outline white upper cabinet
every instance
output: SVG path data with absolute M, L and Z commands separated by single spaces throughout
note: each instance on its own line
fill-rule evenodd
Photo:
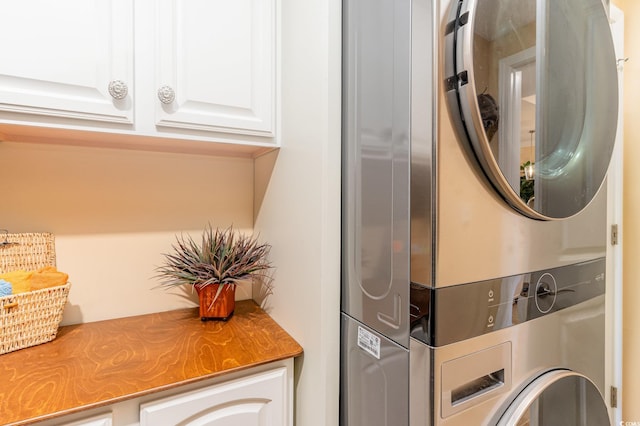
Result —
M 4 3 L 1 7 L 2 21 L 0 28 L 0 37 L 3 41 L 0 65 L 0 111 L 42 115 L 46 116 L 119 123 L 133 123 L 133 110 L 130 98 L 119 102 L 115 101 L 109 93 L 110 81 L 117 80 L 131 83 L 133 79 L 133 7 L 131 1 L 113 0 L 66 0 L 62 1 L 36 0 L 22 0 Z
M 156 88 L 162 101 L 156 104 L 156 124 L 160 126 L 272 136 L 274 127 L 274 66 L 275 58 L 274 13 L 273 2 L 268 0 L 161 0 L 157 2 L 158 14 L 155 24 L 156 43 L 155 74 Z
M 0 140 L 32 141 L 41 138 L 105 143 L 112 146 L 119 144 L 144 147 L 183 147 L 201 149 L 205 144 L 232 154 L 234 150 L 249 155 L 277 146 L 277 0 L 56 0 L 21 0 L 4 3 L 0 8 L 3 18 L 0 35 L 4 41 L 0 66 Z

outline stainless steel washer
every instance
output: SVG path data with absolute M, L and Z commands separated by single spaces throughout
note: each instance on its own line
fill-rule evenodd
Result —
M 434 304 L 435 315 L 434 346 L 412 339 L 410 344 L 411 426 L 444 425 L 590 425 L 599 426 L 609 424 L 609 415 L 604 400 L 604 324 L 605 260 L 600 259 L 584 263 L 494 280 L 452 287 L 441 293 Z M 552 292 L 540 283 L 557 283 Z M 468 309 L 470 300 L 476 301 L 475 309 Z

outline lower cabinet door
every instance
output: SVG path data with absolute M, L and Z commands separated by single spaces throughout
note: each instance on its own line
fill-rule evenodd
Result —
M 288 424 L 287 369 L 283 367 L 253 375 L 154 401 L 140 405 L 140 426 L 173 426 L 177 425 L 220 426 L 251 426 L 284 425 Z

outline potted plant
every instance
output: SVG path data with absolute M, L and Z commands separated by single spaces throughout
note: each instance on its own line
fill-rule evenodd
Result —
M 160 286 L 167 287 L 190 285 L 198 292 L 201 320 L 226 320 L 230 318 L 235 308 L 235 288 L 240 282 L 251 281 L 255 278 L 266 280 L 267 289 L 270 289 L 270 277 L 268 273 L 272 267 L 267 258 L 271 247 L 267 244 L 260 244 L 255 237 L 236 233 L 232 227 L 224 229 L 215 229 L 210 225 L 203 231 L 200 245 L 189 236 L 177 236 L 172 253 L 164 254 L 165 264 L 157 268 L 158 276 L 162 281 Z

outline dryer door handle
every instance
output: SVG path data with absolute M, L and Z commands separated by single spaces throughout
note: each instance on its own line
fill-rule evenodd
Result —
M 556 292 L 550 290 L 549 288 L 544 286 L 540 286 L 537 291 L 536 296 L 542 298 L 548 296 L 554 296 L 560 293 L 569 292 L 575 292 L 575 290 L 573 289 L 562 289 L 555 291 Z

